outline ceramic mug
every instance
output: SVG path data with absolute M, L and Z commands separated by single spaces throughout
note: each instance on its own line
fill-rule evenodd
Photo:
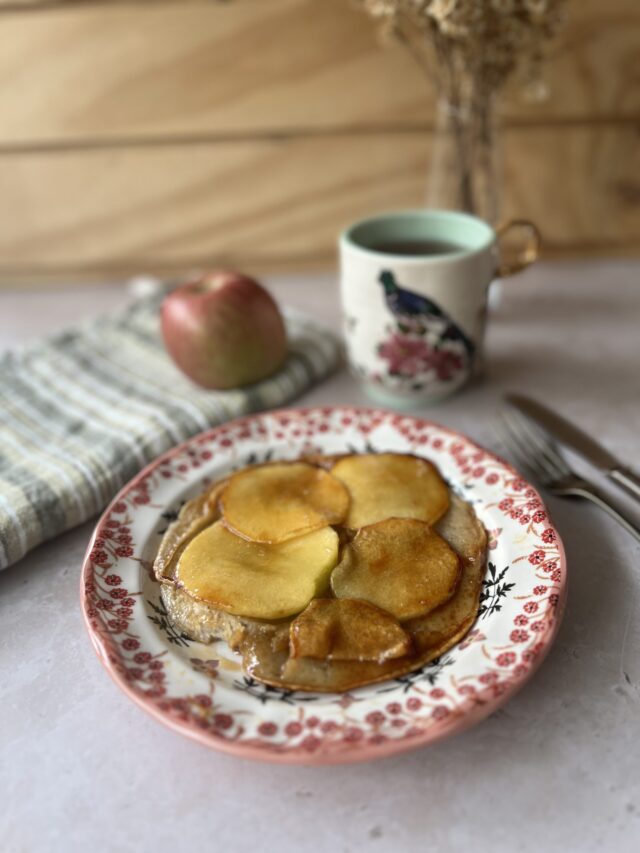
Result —
M 341 291 L 345 335 L 350 366 L 374 400 L 393 405 L 417 405 L 439 400 L 459 390 L 481 367 L 489 285 L 497 278 L 513 274 L 531 264 L 538 256 L 540 237 L 533 223 L 517 219 L 496 230 L 474 216 L 453 211 L 419 210 L 389 213 L 362 220 L 347 228 L 340 237 Z M 525 238 L 516 259 L 510 263 L 500 259 L 500 240 L 505 234 L 521 230 Z

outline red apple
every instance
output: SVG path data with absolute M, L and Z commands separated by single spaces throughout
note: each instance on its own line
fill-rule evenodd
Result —
M 280 367 L 286 357 L 286 331 L 279 308 L 269 293 L 256 281 L 237 272 L 217 269 L 177 288 L 164 298 L 161 308 L 161 328 L 167 350 L 180 369 L 197 384 L 209 389 L 229 389 L 255 382 L 272 374 Z

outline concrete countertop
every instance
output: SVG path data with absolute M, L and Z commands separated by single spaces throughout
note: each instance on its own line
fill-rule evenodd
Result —
M 158 725 L 120 693 L 99 664 L 82 623 L 78 599 L 79 567 L 93 524 L 89 523 L 41 547 L 0 575 L 0 851 L 45 851 L 232 851 L 411 853 L 415 851 L 635 851 L 640 849 L 640 546 L 609 518 L 592 506 L 550 498 L 548 504 L 566 545 L 570 578 L 567 610 L 557 642 L 538 674 L 507 706 L 473 729 L 429 748 L 367 765 L 303 768 L 258 764 L 210 751 Z M 640 467 L 640 286 L 640 263 L 632 261 L 542 265 L 503 286 L 502 298 L 490 321 L 486 379 L 449 401 L 420 412 L 506 455 L 492 430 L 495 412 L 505 389 L 520 389 L 545 401 L 579 423 L 630 464 Z M 0 291 L 0 351 L 123 304 L 129 296 L 124 283 L 105 287 Z M 307 310 L 338 328 L 338 300 L 334 276 L 304 276 L 268 280 L 277 299 Z M 354 382 L 344 370 L 300 399 L 304 405 L 367 402 Z M 626 505 L 640 521 L 640 508 Z

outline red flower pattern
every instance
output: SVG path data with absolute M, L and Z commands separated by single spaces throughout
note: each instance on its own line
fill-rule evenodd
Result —
M 344 740 L 348 742 L 353 742 L 360 741 L 364 737 L 364 733 L 361 728 L 355 726 L 351 726 L 345 730 L 344 735 Z
M 529 633 L 523 630 L 513 630 L 510 635 L 510 638 L 513 643 L 521 643 L 526 642 L 529 638 Z
M 382 712 L 378 711 L 372 711 L 365 716 L 366 722 L 373 726 L 379 725 L 385 722 L 385 716 Z
M 128 545 L 123 545 L 115 549 L 118 557 L 126 558 L 132 556 L 134 552 L 132 547 Z
M 128 595 L 128 591 L 124 588 L 121 587 L 110 590 L 110 596 L 115 599 L 119 599 L 124 598 Z
M 449 708 L 443 705 L 439 705 L 432 709 L 432 715 L 434 719 L 438 720 L 443 719 L 449 716 L 450 712 Z
M 213 724 L 216 728 L 224 730 L 230 729 L 233 725 L 233 719 L 230 714 L 222 713 L 216 713 L 213 718 Z
M 90 555 L 91 561 L 99 565 L 108 562 L 108 554 L 103 550 L 98 549 L 92 551 Z

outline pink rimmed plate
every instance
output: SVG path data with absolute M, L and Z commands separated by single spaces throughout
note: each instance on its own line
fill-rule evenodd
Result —
M 100 660 L 124 692 L 163 723 L 208 746 L 246 757 L 278 762 L 317 764 L 368 760 L 419 747 L 459 731 L 489 715 L 527 681 L 549 649 L 558 628 L 566 592 L 566 564 L 562 544 L 537 491 L 505 462 L 459 434 L 422 419 L 375 409 L 328 407 L 279 411 L 242 418 L 196 436 L 152 462 L 118 494 L 102 516 L 91 539 L 83 565 L 81 599 L 87 628 Z M 244 676 L 237 657 L 222 641 L 206 647 L 179 634 L 168 621 L 150 569 L 162 535 L 185 501 L 231 470 L 268 459 L 292 459 L 311 452 L 334 452 L 393 451 L 423 455 L 436 463 L 455 491 L 472 503 L 489 534 L 488 563 L 478 619 L 464 640 L 436 661 L 409 675 L 340 695 L 310 694 L 269 688 Z

